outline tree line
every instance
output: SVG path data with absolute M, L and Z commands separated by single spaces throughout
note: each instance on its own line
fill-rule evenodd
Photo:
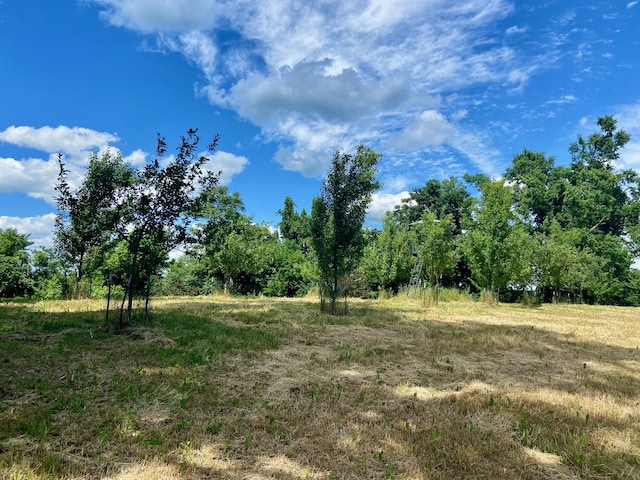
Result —
M 197 154 L 200 139 L 194 129 L 182 138 L 175 155 L 168 156 L 166 140 L 159 135 L 156 158 L 140 170 L 126 164 L 118 153 L 91 154 L 86 175 L 77 190 L 70 187 L 62 157 L 58 186 L 55 247 L 28 253 L 29 238 L 12 229 L 0 230 L 0 297 L 35 295 L 45 298 L 104 296 L 109 288 L 121 301 L 120 316 L 130 317 L 134 297 L 146 298 L 150 295 L 200 295 L 222 290 L 235 294 L 300 297 L 317 287 L 323 308 L 333 313 L 345 313 L 347 296 L 376 297 L 382 292 L 401 293 L 418 270 L 420 285 L 437 294 L 443 288 L 453 288 L 503 301 L 570 301 L 626 305 L 640 305 L 640 273 L 631 267 L 640 246 L 640 186 L 637 172 L 617 169 L 616 163 L 630 138 L 611 115 L 598 118 L 599 130 L 570 144 L 568 165 L 556 165 L 554 158 L 525 148 L 498 179 L 479 174 L 443 180 L 430 179 L 384 216 L 381 230 L 362 227 L 372 193 L 381 186 L 376 178 L 379 154 L 362 146 L 353 154 L 337 152 L 318 196 L 313 199 L 311 213 L 297 210 L 293 199 L 286 196 L 277 227 L 256 223 L 246 212 L 241 196 L 218 183 L 219 174 L 207 170 L 208 154 L 217 148 L 217 137 L 208 145 L 204 155 Z M 182 254 L 169 259 L 178 247 Z

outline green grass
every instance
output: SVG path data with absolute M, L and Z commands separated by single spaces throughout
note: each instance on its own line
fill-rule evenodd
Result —
M 9 303 L 0 305 L 0 479 L 117 478 L 390 478 L 401 479 L 444 478 L 640 478 L 640 336 L 637 309 L 562 305 L 531 308 L 512 305 L 441 301 L 437 306 L 404 296 L 377 301 L 350 301 L 350 315 L 335 317 L 320 313 L 315 299 L 183 298 L 153 300 L 151 322 L 147 325 L 137 320 L 122 331 L 106 331 L 100 302 Z

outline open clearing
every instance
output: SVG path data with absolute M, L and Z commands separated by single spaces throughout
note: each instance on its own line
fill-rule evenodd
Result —
M 351 479 L 384 478 L 409 479 L 480 478 L 505 479 L 640 478 L 640 309 L 565 305 L 524 306 L 455 302 L 426 307 L 420 301 L 402 297 L 381 301 L 350 301 L 351 315 L 335 318 L 319 312 L 317 299 L 261 299 L 207 297 L 153 300 L 151 326 L 136 325 L 118 334 L 102 332 L 104 302 L 11 303 L 0 305 L 0 479 L 83 478 L 134 479 Z

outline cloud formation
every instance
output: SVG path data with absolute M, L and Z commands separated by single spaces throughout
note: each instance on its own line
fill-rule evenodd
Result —
M 62 126 L 54 127 L 46 126 L 38 128 L 30 126 L 11 126 L 0 132 L 0 141 L 10 143 L 15 145 L 39 150 L 48 153 L 59 153 L 76 154 L 118 141 L 118 137 L 112 134 L 79 127 L 72 127 Z
M 265 137 L 280 144 L 275 158 L 285 169 L 298 171 L 308 176 L 320 176 L 329 164 L 333 151 L 363 143 L 372 148 L 391 153 L 398 159 L 408 147 L 429 150 L 430 146 L 453 141 L 460 118 L 446 116 L 439 108 L 441 95 L 488 82 L 499 82 L 514 90 L 523 89 L 531 76 L 549 62 L 542 58 L 524 58 L 505 42 L 496 41 L 496 37 L 523 33 L 527 29 L 516 25 L 506 29 L 497 25 L 514 11 L 512 2 L 505 0 L 463 0 L 453 3 L 443 0 L 416 0 L 409 2 L 389 2 L 385 0 L 329 1 L 318 3 L 302 3 L 292 0 L 257 2 L 246 0 L 187 0 L 180 2 L 148 0 L 92 0 L 102 8 L 102 15 L 110 24 L 155 36 L 158 48 L 178 52 L 200 69 L 207 83 L 200 89 L 213 105 L 231 109 L 261 128 Z M 395 130 L 395 135 L 380 134 Z
M 0 177 L 0 192 L 24 192 L 30 197 L 42 199 L 53 205 L 55 193 L 54 189 L 60 169 L 58 158 L 58 153 L 63 154 L 63 161 L 69 172 L 68 182 L 72 187 L 79 185 L 81 176 L 84 172 L 91 151 L 101 152 L 110 147 L 110 143 L 118 141 L 117 135 L 79 127 L 60 126 L 56 127 L 11 126 L 0 132 L 0 141 L 41 151 L 50 154 L 45 158 L 0 158 L 0 168 L 3 173 Z M 133 163 L 138 163 L 144 159 L 143 153 L 137 149 L 128 159 Z
M 53 233 L 55 230 L 55 214 L 49 212 L 49 214 L 31 217 L 20 217 L 0 216 L 0 229 L 14 228 L 20 233 L 29 235 L 28 239 L 33 243 L 29 248 L 33 250 L 43 247 L 52 247 L 54 242 Z

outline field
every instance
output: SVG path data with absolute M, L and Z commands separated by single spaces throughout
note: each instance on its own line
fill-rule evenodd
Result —
M 565 305 L 524 306 L 457 301 L 431 306 L 407 297 L 375 301 L 351 301 L 349 316 L 333 317 L 319 312 L 317 299 L 254 299 L 221 297 L 153 299 L 151 324 L 137 323 L 118 334 L 104 332 L 104 302 L 23 302 L 0 304 L 0 479 L 96 478 L 119 479 L 370 479 L 442 479 L 475 478 L 506 479 L 640 478 L 640 309 Z

